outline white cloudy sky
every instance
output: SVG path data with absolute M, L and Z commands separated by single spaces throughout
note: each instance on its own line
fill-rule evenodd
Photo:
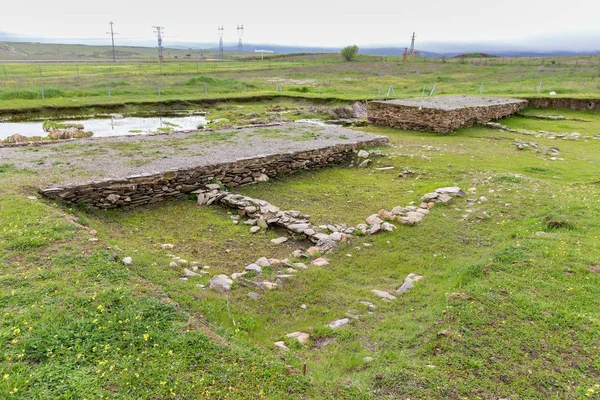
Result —
M 445 42 L 482 42 L 510 44 L 520 47 L 558 47 L 565 50 L 600 50 L 600 0 L 445 0 L 343 1 L 305 0 L 292 2 L 269 0 L 215 0 L 211 1 L 171 0 L 164 1 L 112 0 L 89 1 L 83 0 L 23 0 L 3 2 L 0 11 L 0 31 L 22 36 L 50 38 L 104 38 L 110 21 L 114 21 L 119 41 L 152 39 L 152 24 L 165 26 L 165 44 L 176 42 L 212 42 L 217 40 L 217 25 L 225 25 L 225 42 L 237 42 L 235 28 L 237 24 L 245 24 L 244 42 L 318 46 L 340 46 L 350 44 L 407 46 L 411 31 L 417 31 L 419 44 Z

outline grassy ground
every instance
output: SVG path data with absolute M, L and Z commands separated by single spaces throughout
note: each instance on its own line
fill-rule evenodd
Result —
M 209 278 L 182 279 L 182 269 L 170 267 L 170 253 L 211 266 L 211 273 L 233 273 L 262 256 L 281 258 L 309 244 L 292 241 L 278 247 L 269 241 L 283 232 L 249 233 L 247 225 L 233 225 L 225 208 L 198 206 L 189 198 L 128 211 L 87 212 L 27 198 L 41 181 L 53 178 L 11 168 L 9 159 L 0 167 L 1 307 L 0 397 L 7 398 L 351 398 L 404 398 L 560 399 L 597 398 L 600 392 L 599 232 L 600 190 L 597 182 L 600 169 L 600 141 L 565 141 L 516 135 L 475 127 L 447 136 L 379 128 L 364 128 L 390 137 L 393 146 L 380 149 L 387 156 L 376 159 L 372 169 L 332 168 L 299 174 L 240 189 L 241 193 L 265 199 L 281 207 L 310 213 L 314 223 L 356 223 L 377 210 L 420 201 L 421 195 L 441 186 L 454 185 L 476 189 L 466 197 L 449 206 L 436 206 L 420 225 L 373 237 L 355 238 L 330 256 L 331 266 L 302 271 L 282 289 L 262 293 L 258 301 L 246 296 L 252 288 L 237 286 L 228 296 L 198 287 Z M 536 120 L 514 117 L 502 122 L 512 127 L 595 134 L 600 131 L 600 117 L 596 114 L 552 110 L 548 113 L 581 118 L 591 122 Z M 372 294 L 371 289 L 394 291 L 411 271 L 425 276 L 412 290 L 385 304 Z M 284 338 L 287 332 L 309 331 L 312 341 L 306 348 Z M 363 316 L 340 329 L 332 331 L 326 324 L 349 313 Z M 515 150 L 514 138 L 537 142 L 543 152 Z M 556 145 L 565 161 L 552 161 L 542 150 Z M 283 354 L 273 349 L 273 341 L 285 339 L 292 350 Z M 397 174 L 406 165 L 418 173 L 414 178 L 397 178 Z M 131 255 L 135 262 L 127 269 L 115 260 Z M 88 228 L 98 230 L 99 243 L 91 243 Z M 307 375 L 295 374 L 286 365 L 301 370 L 306 363 Z M 162 242 L 175 244 L 173 251 L 160 249 Z M 360 301 L 376 303 L 373 314 Z M 374 167 L 394 165 L 395 170 L 377 171 Z M 74 213 L 82 227 L 68 221 Z
M 541 83 L 540 96 L 546 96 L 553 90 L 560 96 L 573 97 L 598 97 L 600 90 L 598 70 L 599 57 L 567 57 L 548 60 L 539 58 L 501 59 L 453 59 L 449 60 L 427 59 L 404 63 L 397 57 L 360 56 L 355 62 L 343 62 L 335 53 L 278 58 L 268 58 L 263 61 L 231 59 L 217 62 L 182 62 L 174 61 L 158 64 L 131 62 L 114 63 L 49 64 L 33 63 L 0 65 L 0 109 L 15 109 L 45 106 L 50 107 L 83 106 L 137 102 L 223 98 L 270 94 L 286 94 L 311 98 L 330 97 L 342 99 L 374 99 L 380 97 L 418 97 L 434 88 L 437 95 L 461 94 L 476 95 L 536 96 Z

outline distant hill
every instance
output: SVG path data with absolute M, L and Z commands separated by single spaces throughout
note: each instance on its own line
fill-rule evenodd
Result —
M 112 49 L 106 39 L 65 39 L 17 38 L 8 33 L 0 31 L 0 61 L 33 60 L 46 61 L 55 60 L 108 60 L 112 58 Z M 485 49 L 485 45 L 481 45 L 481 50 L 471 51 L 441 51 L 435 52 L 419 49 L 421 56 L 431 58 L 472 57 L 541 57 L 564 56 L 592 56 L 600 53 L 595 52 L 552 51 L 548 52 L 522 51 L 490 51 Z M 169 58 L 188 58 L 197 59 L 214 58 L 218 53 L 217 43 L 197 42 L 181 42 L 173 43 L 165 42 L 165 56 Z M 282 45 L 244 42 L 244 50 L 247 55 L 253 54 L 256 49 L 270 50 L 276 54 L 339 53 L 342 47 L 296 46 Z M 148 59 L 156 57 L 156 48 L 153 41 L 135 41 L 119 40 L 115 50 L 118 58 L 123 60 Z M 359 46 L 359 53 L 367 55 L 392 56 L 401 57 L 405 47 L 395 47 Z M 237 54 L 237 43 L 226 43 L 223 49 L 230 54 Z M 438 44 L 436 48 L 440 49 L 449 48 Z
M 455 56 L 452 58 L 496 58 L 500 57 L 498 55 L 483 53 L 477 52 L 473 52 L 475 53 L 463 53 Z

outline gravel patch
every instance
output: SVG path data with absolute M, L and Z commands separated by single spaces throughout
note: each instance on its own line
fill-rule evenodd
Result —
M 411 99 L 400 99 L 381 101 L 377 102 L 381 102 L 411 107 L 419 107 L 428 109 L 447 110 L 454 110 L 464 108 L 479 107 L 483 107 L 495 105 L 501 105 L 525 102 L 521 99 L 517 99 L 496 97 L 455 96 L 442 96 L 438 97 L 430 97 Z
M 87 183 L 103 179 L 116 179 L 134 175 L 157 173 L 168 170 L 193 167 L 234 161 L 240 159 L 322 148 L 340 144 L 358 143 L 380 138 L 381 136 L 334 126 L 321 126 L 304 123 L 289 123 L 270 127 L 172 133 L 167 135 L 134 136 L 85 139 L 42 146 L 12 147 L 0 148 L 0 164 L 12 164 L 19 168 L 26 168 L 39 171 L 47 171 L 53 182 L 65 185 Z

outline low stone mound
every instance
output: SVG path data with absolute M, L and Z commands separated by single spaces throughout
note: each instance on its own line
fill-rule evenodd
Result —
M 88 132 L 84 131 L 84 126 L 80 124 L 60 124 L 52 125 L 44 124 L 43 128 L 48 134 L 47 138 L 51 140 L 63 140 L 81 138 L 88 138 L 93 136 L 93 132 Z
M 484 123 L 511 115 L 520 111 L 527 105 L 527 100 L 495 97 L 445 96 L 443 97 L 431 97 L 416 99 L 401 99 L 370 102 L 368 108 L 368 120 L 374 125 L 391 127 L 409 130 L 432 131 L 440 133 L 448 133 L 458 129 L 471 126 L 477 123 Z

